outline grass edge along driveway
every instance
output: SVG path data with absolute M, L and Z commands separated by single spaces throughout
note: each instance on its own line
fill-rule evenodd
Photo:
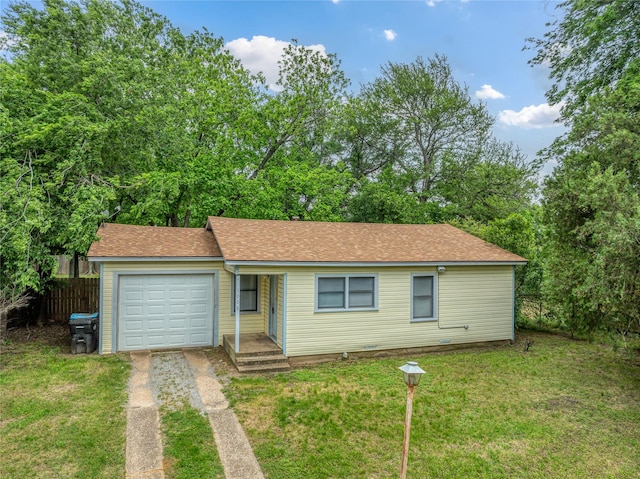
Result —
M 126 406 L 128 399 L 127 387 L 131 368 L 127 355 L 70 355 L 68 330 L 58 325 L 53 325 L 31 331 L 36 338 L 25 341 L 26 330 L 13 331 L 15 339 L 3 346 L 0 355 L 0 478 L 116 478 L 125 476 Z M 167 479 L 206 478 L 223 478 L 224 474 L 208 419 L 186 403 L 174 411 L 159 408 L 164 452 L 164 474 Z
M 129 363 L 120 356 L 76 355 L 69 354 L 68 340 L 53 346 L 49 337 L 37 340 L 3 345 L 0 359 L 0 478 L 19 478 L 36 477 L 59 478 L 110 478 L 124 477 L 127 386 L 130 368 Z
M 606 347 L 552 335 L 521 334 L 515 344 L 489 349 L 412 356 L 427 373 L 415 393 L 408 476 L 418 478 L 581 478 L 585 477 L 640 478 L 640 361 L 622 357 Z M 270 377 L 242 377 L 233 379 L 225 391 L 247 433 L 265 475 L 271 478 L 370 478 L 397 477 L 400 468 L 406 388 L 397 368 L 408 358 L 357 360 L 326 364 Z M 535 341 L 527 353 L 521 342 L 525 337 Z

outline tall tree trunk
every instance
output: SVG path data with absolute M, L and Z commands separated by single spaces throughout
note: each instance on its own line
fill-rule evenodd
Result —
M 79 253 L 75 252 L 74 252 L 72 260 L 70 263 L 69 272 L 69 278 L 78 278 L 80 277 L 79 266 Z

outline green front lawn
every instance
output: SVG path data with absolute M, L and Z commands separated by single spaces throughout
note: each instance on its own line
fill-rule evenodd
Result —
M 1 347 L 0 366 L 0 478 L 123 478 L 125 468 L 126 390 L 129 373 L 129 364 L 118 356 L 70 355 L 68 327 L 51 326 L 30 331 L 20 330 L 17 335 L 37 334 L 37 338 L 23 341 L 17 336 Z
M 164 438 L 164 455 L 165 479 L 224 479 L 224 471 L 220 461 L 208 417 L 187 404 L 175 410 L 161 410 L 161 419 Z
M 528 334 L 535 342 L 527 353 L 520 344 L 492 349 L 425 355 L 413 358 L 429 373 L 416 390 L 408 477 L 467 478 L 585 478 L 640 478 L 640 362 L 617 354 L 608 348 L 549 335 Z M 251 441 L 267 478 L 307 478 L 396 477 L 399 472 L 406 390 L 397 368 L 408 358 L 348 361 L 323 365 L 277 376 L 233 378 L 226 389 Z M 43 337 L 1 346 L 0 363 L 0 477 L 111 478 L 124 477 L 125 411 L 129 364 L 119 356 L 69 355 L 67 334 L 59 334 L 54 342 L 45 328 L 37 333 Z M 183 411 L 163 414 L 167 473 L 172 477 L 200 477 L 205 469 L 208 476 L 223 477 L 206 418 L 187 408 Z
M 623 357 L 605 347 L 549 335 L 531 333 L 525 336 L 535 341 L 527 353 L 519 343 L 494 349 L 462 351 L 413 357 L 427 373 L 415 393 L 408 478 L 640 478 L 640 362 Z M 400 470 L 406 390 L 398 368 L 406 358 L 346 361 L 318 366 L 272 377 L 242 377 L 233 379 L 226 391 L 250 439 L 265 475 L 270 478 L 376 478 L 397 477 Z

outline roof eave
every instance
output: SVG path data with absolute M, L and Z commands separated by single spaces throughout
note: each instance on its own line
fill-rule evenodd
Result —
M 295 267 L 339 267 L 343 266 L 352 267 L 383 267 L 434 266 L 495 266 L 522 265 L 527 264 L 527 260 L 517 261 L 429 261 L 391 262 L 386 262 L 382 261 L 376 262 L 352 262 L 348 261 L 338 262 L 322 262 L 318 261 L 314 262 L 306 261 L 271 261 L 249 260 L 225 260 L 225 265 L 234 266 L 273 266 L 286 267 L 290 266 Z
M 195 256 L 191 257 L 173 256 L 125 256 L 88 256 L 88 261 L 93 262 L 131 262 L 135 261 L 140 262 L 159 261 L 157 260 L 168 261 L 222 261 L 223 257 L 213 256 Z

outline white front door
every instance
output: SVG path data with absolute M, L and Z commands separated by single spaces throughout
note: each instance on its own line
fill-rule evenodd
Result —
M 278 276 L 272 275 L 270 277 L 270 289 L 269 312 L 269 330 L 268 335 L 277 342 L 277 319 L 278 311 L 277 313 L 278 297 Z

